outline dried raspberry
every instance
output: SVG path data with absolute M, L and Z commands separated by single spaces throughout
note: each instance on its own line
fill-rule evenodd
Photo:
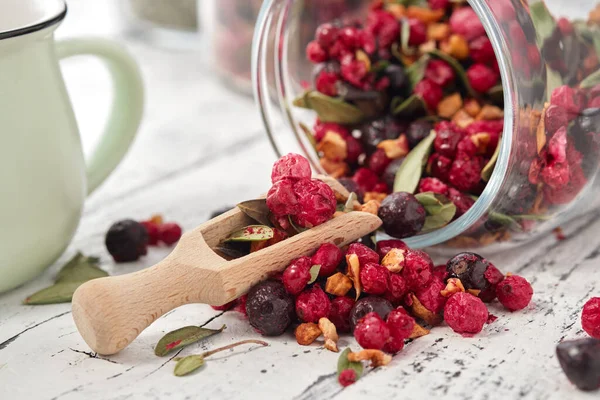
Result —
M 452 158 L 455 156 L 457 146 L 464 136 L 464 131 L 452 122 L 444 121 L 437 124 L 435 128 L 437 134 L 434 143 L 435 152 L 447 157 Z
M 470 41 L 480 36 L 485 35 L 485 30 L 474 10 L 469 7 L 463 7 L 455 10 L 452 14 L 449 21 L 451 30 L 454 33 L 464 36 L 467 41 Z
M 448 197 L 453 203 L 456 207 L 455 219 L 463 215 L 472 207 L 475 202 L 469 195 L 461 193 L 461 192 L 451 187 L 448 192 Z
M 296 299 L 296 313 L 299 319 L 304 322 L 312 322 L 317 323 L 320 318 L 327 317 L 330 311 L 331 303 L 327 295 L 317 283 L 312 288 L 304 290 Z
M 436 110 L 438 105 L 443 98 L 443 92 L 441 87 L 428 79 L 424 79 L 417 83 L 412 91 L 417 95 L 424 101 L 426 105 L 429 110 Z
M 399 338 L 395 336 L 391 335 L 384 347 L 383 349 L 386 353 L 395 354 L 399 352 L 403 349 L 405 344 L 404 339 Z
M 561 205 L 570 203 L 579 193 L 585 186 L 587 182 L 587 180 L 580 165 L 575 164 L 571 166 L 569 173 L 569 179 L 566 186 L 558 188 L 554 188 L 549 185 L 544 185 L 544 200 L 551 205 Z
M 355 173 L 352 179 L 366 192 L 372 191 L 374 186 L 379 182 L 379 178 L 376 173 L 371 170 L 367 168 L 359 168 Z
M 446 264 L 441 264 L 443 265 L 438 265 L 433 268 L 433 273 L 434 279 L 438 279 L 444 282 L 445 282 L 448 276 L 446 269 Z
M 171 245 L 177 242 L 181 238 L 182 234 L 182 228 L 178 224 L 174 223 L 164 223 L 159 226 L 159 233 L 158 231 L 159 240 L 167 245 Z
M 428 0 L 429 7 L 433 10 L 440 9 L 447 9 L 450 3 L 450 0 Z
M 403 340 L 407 339 L 411 336 L 415 323 L 414 318 L 409 315 L 403 307 L 398 307 L 397 309 L 393 310 L 388 314 L 386 322 L 390 331 L 391 336 Z
M 551 99 L 551 104 L 564 108 L 572 117 L 581 112 L 585 106 L 585 100 L 584 96 L 582 92 L 578 90 L 565 85 L 557 88 L 552 92 Z
M 266 202 L 268 207 L 276 217 L 296 214 L 299 209 L 298 200 L 294 191 L 294 186 L 295 180 L 287 178 L 275 182 L 268 192 Z
M 442 87 L 444 87 L 455 80 L 456 76 L 455 72 L 449 64 L 445 61 L 436 59 L 433 59 L 428 62 L 425 72 L 425 78 L 429 80 Z
M 470 136 L 479 133 L 488 133 L 490 134 L 495 133 L 499 134 L 503 131 L 504 119 L 499 119 L 497 120 L 486 120 L 476 121 L 470 124 L 466 129 L 466 134 Z
M 318 74 L 315 80 L 315 86 L 316 90 L 328 96 L 337 96 L 338 92 L 337 87 L 337 83 L 340 79 L 340 76 L 335 72 L 326 71 L 324 70 Z
M 486 64 L 490 63 L 495 60 L 495 54 L 491 42 L 488 37 L 484 35 L 474 40 L 469 43 L 469 52 L 472 59 L 477 63 L 481 63 Z
M 342 260 L 343 256 L 342 251 L 338 247 L 330 243 L 326 243 L 321 245 L 314 255 L 312 257 L 312 265 L 320 265 L 319 276 L 323 277 L 327 277 L 333 274 Z
M 427 29 L 426 24 L 415 18 L 409 18 L 408 20 L 410 33 L 409 38 L 408 44 L 411 46 L 419 46 L 427 41 Z
M 583 329 L 591 336 L 595 338 L 600 339 L 600 297 L 594 297 L 587 301 L 583 308 L 582 312 L 581 321 Z
M 322 48 L 327 49 L 336 41 L 338 33 L 338 28 L 330 23 L 322 23 L 316 30 L 315 36 L 316 40 Z
M 569 122 L 569 118 L 566 109 L 556 105 L 550 105 L 547 109 L 545 115 L 545 128 L 547 134 L 552 134 L 562 127 L 566 127 Z
M 367 54 L 372 55 L 377 49 L 377 42 L 375 36 L 371 33 L 367 31 L 363 30 L 359 32 L 359 47 L 364 50 Z
M 452 163 L 452 159 L 448 157 L 442 155 L 438 153 L 433 153 L 430 157 L 428 161 L 428 169 L 433 177 L 437 178 L 444 182 L 447 182 L 449 173 Z
M 484 303 L 478 298 L 466 292 L 458 292 L 449 298 L 444 308 L 444 318 L 447 323 L 455 332 L 463 334 L 474 334 L 480 332 L 487 321 L 488 317 L 488 311 Z
M 542 169 L 540 176 L 545 184 L 549 187 L 555 189 L 561 189 L 565 187 L 569 182 L 570 173 L 568 163 L 563 163 L 553 162 Z
M 308 60 L 314 63 L 319 63 L 327 61 L 328 57 L 327 53 L 321 46 L 317 41 L 312 41 L 307 45 L 306 49 L 306 53 Z
M 419 183 L 418 192 L 420 193 L 431 192 L 444 195 L 447 195 L 448 191 L 448 186 L 437 178 L 422 178 Z
M 345 48 L 352 50 L 358 48 L 360 44 L 358 29 L 354 27 L 348 26 L 341 29 L 338 34 L 339 41 L 342 43 Z
M 485 65 L 480 63 L 476 63 L 469 68 L 466 73 L 470 83 L 471 87 L 478 92 L 483 93 L 487 92 L 497 83 L 498 79 L 498 75 L 489 67 Z
M 350 136 L 350 132 L 343 126 L 339 124 L 330 122 L 322 122 L 317 119 L 313 128 L 315 136 L 315 140 L 318 142 L 322 141 L 325 135 L 329 131 L 339 134 L 341 137 L 346 138 Z
M 378 175 L 382 175 L 385 170 L 392 160 L 386 156 L 385 150 L 381 149 L 377 149 L 368 159 L 367 164 L 370 169 Z
M 379 261 L 379 256 L 375 251 L 364 245 L 359 243 L 352 243 L 348 248 L 346 255 L 356 254 L 359 259 L 360 265 L 362 266 L 368 263 L 373 263 L 378 264 L 380 260 Z
M 458 144 L 456 148 L 457 150 L 457 158 L 469 158 L 473 157 L 477 154 L 478 150 L 477 146 L 476 146 L 471 137 L 467 136 L 462 138 L 462 139 Z
M 452 163 L 448 179 L 450 184 L 459 190 L 466 192 L 472 191 L 478 188 L 481 177 L 481 171 L 483 167 L 483 161 L 481 157 L 475 157 L 470 159 L 458 158 Z
M 380 193 L 384 193 L 386 194 L 390 192 L 389 186 L 384 182 L 378 182 L 373 188 L 373 192 Z
M 357 378 L 356 371 L 353 369 L 344 369 L 340 374 L 338 378 L 339 383 L 344 387 L 346 387 L 356 382 Z
M 350 323 L 350 314 L 355 302 L 354 300 L 348 297 L 343 296 L 341 297 L 337 297 L 331 301 L 331 305 L 329 314 L 328 319 L 336 326 L 337 332 L 341 333 L 346 332 L 350 332 L 351 328 Z
M 520 310 L 526 307 L 531 301 L 533 294 L 533 289 L 527 280 L 519 276 L 513 275 L 507 277 L 497 285 L 496 292 L 498 299 L 503 306 L 512 311 Z
M 298 202 L 298 212 L 293 214 L 292 216 L 296 224 L 301 227 L 313 227 L 321 224 L 332 218 L 336 210 L 337 203 L 334 192 L 328 185 L 321 181 L 316 179 L 304 179 L 295 183 L 293 190 Z
M 293 295 L 297 295 L 301 293 L 311 279 L 310 270 L 313 264 L 312 263 L 311 258 L 305 256 L 294 260 L 290 264 L 283 273 L 282 281 L 287 292 Z
M 307 159 L 300 155 L 292 153 L 289 153 L 276 161 L 273 166 L 271 177 L 272 183 L 275 183 L 285 178 L 300 179 L 311 177 L 311 170 L 310 165 Z
M 405 279 L 401 275 L 397 273 L 389 274 L 389 282 L 388 289 L 384 296 L 390 302 L 395 305 L 399 304 L 404 297 L 407 293 L 408 289 Z
M 421 250 L 417 250 L 409 249 L 405 254 L 405 265 L 402 271 L 402 275 L 410 290 L 416 290 L 429 284 L 433 276 L 433 263 L 428 254 Z
M 444 307 L 447 299 L 439 293 L 446 287 L 444 282 L 434 277 L 429 283 L 426 287 L 421 287 L 415 290 L 415 294 L 418 299 L 424 307 L 435 314 L 440 313 Z
M 148 234 L 148 245 L 157 245 L 159 241 L 159 225 L 156 223 L 152 221 L 142 221 L 141 224 L 145 227 Z
M 398 249 L 407 250 L 408 246 L 401 240 L 382 240 L 377 242 L 376 246 L 376 250 L 379 255 L 379 257 L 383 259 L 388 252 L 393 249 Z
M 366 349 L 372 349 L 379 350 L 383 349 L 390 336 L 390 331 L 385 321 L 375 312 L 371 312 L 358 321 L 354 330 L 354 336 L 360 346 Z
M 356 87 L 361 88 L 364 80 L 368 73 L 367 65 L 364 61 L 356 59 L 353 55 L 347 55 L 342 58 L 341 65 L 341 74 L 344 79 L 349 83 Z
M 367 17 L 366 31 L 370 33 L 377 38 L 377 41 L 380 48 L 384 48 L 388 47 L 398 39 L 400 32 L 400 27 L 394 16 L 388 12 L 383 10 L 374 10 L 369 13 Z
M 388 287 L 389 271 L 384 267 L 375 263 L 368 263 L 361 265 L 360 272 L 360 281 L 364 292 L 370 294 L 379 295 L 385 293 Z
M 350 164 L 355 164 L 358 160 L 360 156 L 364 153 L 364 149 L 360 141 L 350 135 L 345 138 L 347 150 L 346 162 Z

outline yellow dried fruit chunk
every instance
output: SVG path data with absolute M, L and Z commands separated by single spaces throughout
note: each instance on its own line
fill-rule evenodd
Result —
M 392 359 L 391 355 L 387 354 L 380 350 L 369 349 L 365 349 L 358 352 L 352 352 L 348 354 L 348 360 L 352 362 L 370 361 L 372 367 L 377 367 L 386 365 L 390 363 Z
M 413 315 L 423 320 L 428 324 L 432 326 L 439 325 L 442 321 L 442 316 L 434 313 L 426 308 L 419 300 L 415 295 L 411 293 L 411 297 L 412 301 L 411 310 Z
M 317 148 L 318 151 L 323 153 L 324 157 L 331 160 L 338 161 L 345 160 L 347 156 L 347 144 L 345 140 L 337 133 L 328 130 L 322 140 L 322 141 L 318 143 Z
M 325 340 L 324 347 L 329 350 L 335 352 L 339 352 L 337 345 L 339 338 L 335 325 L 327 318 L 320 318 L 319 321 L 318 326 L 324 336 Z
M 302 323 L 296 328 L 295 332 L 295 336 L 298 344 L 303 345 L 310 345 L 322 334 L 321 330 L 317 324 L 313 323 Z
M 343 273 L 339 272 L 327 278 L 325 288 L 325 292 L 335 296 L 342 296 L 346 295 L 353 285 L 352 280 Z
M 378 211 L 380 206 L 380 202 L 377 200 L 369 200 L 369 201 L 362 205 L 360 211 L 370 213 L 374 215 L 378 215 Z
M 405 250 L 401 249 L 394 248 L 389 251 L 383 258 L 381 262 L 381 265 L 387 268 L 390 272 L 395 273 L 401 272 L 405 264 Z
M 387 157 L 391 159 L 395 159 L 406 156 L 410 150 L 408 142 L 406 135 L 402 134 L 399 138 L 395 139 L 381 141 L 377 146 L 378 148 L 383 149 Z
M 356 293 L 356 301 L 360 296 L 361 292 L 360 273 L 360 264 L 358 256 L 355 254 L 346 255 L 348 272 L 347 270 L 347 274 L 353 282 Z
M 456 278 L 450 278 L 447 282 L 446 288 L 440 291 L 440 294 L 445 297 L 449 297 L 454 294 L 459 292 L 463 292 L 466 290 L 465 289 L 460 279 Z
M 438 104 L 437 111 L 439 116 L 441 117 L 450 119 L 462 108 L 463 104 L 462 98 L 459 93 L 455 93 L 446 97 Z

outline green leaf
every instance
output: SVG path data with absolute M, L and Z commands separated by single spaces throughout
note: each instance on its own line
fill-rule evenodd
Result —
M 386 60 L 380 60 L 376 62 L 375 62 L 371 68 L 371 72 L 372 72 L 376 74 L 383 73 L 387 67 L 391 64 L 390 61 Z
M 515 219 L 521 220 L 540 221 L 546 221 L 551 219 L 554 218 L 554 215 L 536 215 L 530 214 L 528 215 L 513 215 L 512 217 Z
M 87 257 L 78 252 L 75 256 L 62 267 L 55 279 L 55 283 L 70 282 L 84 282 L 93 279 L 108 276 L 108 273 L 98 267 L 99 258 L 95 257 Z
M 425 103 L 421 97 L 415 94 L 414 94 L 400 104 L 396 104 L 392 103 L 392 114 L 398 116 L 408 116 L 427 111 Z
M 554 18 L 550 13 L 543 1 L 539 1 L 529 6 L 531 18 L 535 28 L 537 36 L 537 43 L 540 48 L 543 46 L 545 40 L 551 36 L 554 31 L 556 27 L 556 22 Z
M 416 84 L 423 80 L 425 73 L 426 68 L 430 58 L 427 54 L 421 57 L 421 58 L 411 65 L 405 69 L 406 76 L 410 84 L 410 90 L 412 90 Z
M 239 203 L 237 206 L 242 212 L 260 224 L 267 226 L 271 226 L 271 222 L 269 218 L 270 211 L 266 203 L 266 199 L 253 199 L 255 200 L 250 200 Z
M 179 377 L 187 375 L 195 371 L 204 365 L 204 357 L 201 355 L 189 355 L 178 360 L 176 365 L 174 369 L 174 375 Z
M 73 282 L 75 281 L 65 281 L 53 285 L 37 292 L 28 297 L 24 300 L 24 304 L 29 305 L 41 305 L 50 304 L 67 303 L 71 302 L 73 294 L 77 288 L 86 281 Z
M 321 122 L 331 122 L 343 124 L 356 124 L 362 122 L 365 118 L 364 113 L 357 107 L 338 98 L 327 96 L 317 91 L 309 91 L 292 101 L 294 105 L 300 107 L 314 110 L 318 115 Z
M 225 241 L 228 242 L 243 242 L 262 241 L 271 239 L 274 235 L 274 231 L 271 227 L 264 225 L 251 225 L 243 228 L 232 233 Z
M 318 277 L 321 267 L 321 265 L 313 265 L 310 269 L 310 279 L 308 283 L 309 284 L 311 284 L 315 282 Z
M 480 97 L 478 93 L 473 89 L 471 85 L 465 70 L 458 60 L 447 54 L 437 49 L 433 49 L 428 53 L 432 56 L 438 58 L 444 61 L 450 65 L 455 72 L 457 76 L 461 82 L 464 89 L 471 97 L 478 98 Z
M 161 338 L 155 347 L 155 355 L 160 356 L 164 356 L 173 351 L 205 339 L 222 332 L 227 327 L 224 325 L 219 329 L 215 330 L 196 326 L 187 326 L 170 332 Z
M 402 18 L 401 23 L 401 48 L 403 53 L 407 55 L 412 55 L 415 53 L 415 49 L 410 47 L 409 43 L 410 37 L 410 26 L 408 18 Z
M 491 88 L 487 93 L 487 95 L 492 103 L 503 108 L 504 104 L 503 88 L 501 84 L 500 84 Z
M 348 213 L 346 212 L 350 212 L 354 210 L 354 202 L 359 200 L 358 199 L 357 194 L 353 192 L 352 191 L 349 195 L 347 200 L 344 206 L 342 211 Z
M 410 151 L 399 168 L 395 176 L 394 187 L 394 192 L 403 192 L 414 193 L 417 187 L 432 148 L 436 133 L 432 130 L 429 136 L 424 139 Z
M 550 99 L 554 90 L 559 87 L 563 85 L 563 81 L 562 76 L 558 72 L 551 69 L 550 67 L 546 66 L 547 75 L 546 76 L 546 90 L 547 98 Z
M 587 88 L 591 88 L 599 84 L 600 84 L 600 69 L 589 75 L 583 80 L 581 81 L 580 86 L 580 87 L 585 89 Z
M 481 172 L 481 177 L 483 181 L 488 182 L 491 177 L 497 161 L 501 146 L 501 141 L 500 139 L 495 150 L 492 156 L 488 162 L 484 167 Z
M 340 355 L 338 359 L 337 370 L 338 378 L 342 371 L 347 369 L 351 369 L 355 371 L 357 380 L 360 379 L 363 373 L 363 366 L 361 362 L 350 362 L 348 359 L 348 354 L 352 352 L 350 348 L 346 348 Z
M 493 221 L 503 225 L 515 231 L 520 232 L 524 230 L 517 220 L 510 216 L 497 212 L 488 212 L 488 218 Z
M 446 196 L 432 192 L 418 193 L 415 196 L 425 209 L 428 215 L 426 217 L 424 226 L 420 232 L 425 232 L 440 228 L 451 222 L 456 212 L 456 207 Z

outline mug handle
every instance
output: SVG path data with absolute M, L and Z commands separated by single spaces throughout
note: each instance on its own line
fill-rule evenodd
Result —
M 110 174 L 124 157 L 136 134 L 142 118 L 144 105 L 144 89 L 140 69 L 133 57 L 122 47 L 109 40 L 94 38 L 76 38 L 57 41 L 56 48 L 58 59 L 79 55 L 92 55 L 101 59 L 106 63 L 112 79 L 114 90 L 114 97 L 109 118 L 99 143 L 87 163 L 86 169 L 88 188 L 88 195 L 94 191 Z

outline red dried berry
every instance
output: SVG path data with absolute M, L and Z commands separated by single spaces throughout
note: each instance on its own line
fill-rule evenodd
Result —
M 548 142 L 548 156 L 552 157 L 547 160 L 549 164 L 557 162 L 559 163 L 563 163 L 567 161 L 567 126 L 561 126 L 552 136 Z
M 312 41 L 307 45 L 306 49 L 306 53 L 308 60 L 314 63 L 319 63 L 327 61 L 328 57 L 327 51 L 325 51 L 317 41 Z
M 422 178 L 419 183 L 418 192 L 420 193 L 431 192 L 444 195 L 447 195 L 448 191 L 448 186 L 437 178 Z
M 362 266 L 368 263 L 373 263 L 378 264 L 380 260 L 379 261 L 379 256 L 375 251 L 364 245 L 359 243 L 351 243 L 347 250 L 346 255 L 356 254 L 359 260 L 360 265 Z
M 217 306 L 211 305 L 211 309 L 212 308 L 217 311 L 226 311 L 231 309 L 236 303 L 236 301 L 235 300 L 220 306 Z
M 376 250 L 379 255 L 382 259 L 390 250 L 395 249 L 407 250 L 408 246 L 401 240 L 391 239 L 393 240 L 382 240 L 377 242 L 376 246 Z
M 509 310 L 514 311 L 520 310 L 526 307 L 531 301 L 533 294 L 533 289 L 527 280 L 519 276 L 513 275 L 506 278 L 496 286 L 496 292 L 498 299 L 503 306 Z
M 278 159 L 274 164 L 272 169 L 271 178 L 273 184 L 284 179 L 305 179 L 311 177 L 311 170 L 310 165 L 307 159 L 299 154 L 290 153 Z
M 382 149 L 378 149 L 368 157 L 367 163 L 368 167 L 374 172 L 378 175 L 382 175 L 387 167 L 391 162 L 392 160 L 388 158 L 384 150 Z
M 564 36 L 568 36 L 572 34 L 574 31 L 573 25 L 567 18 L 563 17 L 560 17 L 557 22 L 557 26 L 560 31 Z
M 476 91 L 481 93 L 485 93 L 489 91 L 493 86 L 495 86 L 498 80 L 498 76 L 494 70 L 489 67 L 485 65 L 480 63 L 476 63 L 469 68 L 466 73 L 470 84 L 472 88 Z
M 384 352 L 392 354 L 395 354 L 399 352 L 403 349 L 405 344 L 404 339 L 398 338 L 392 335 L 391 335 L 384 347 L 383 350 Z
M 266 200 L 267 206 L 271 211 L 275 217 L 278 217 L 290 215 L 295 215 L 299 209 L 298 200 L 294 191 L 294 185 L 296 180 L 288 178 L 285 178 L 274 183 L 268 192 Z
M 159 225 L 156 223 L 152 221 L 142 221 L 141 224 L 145 227 L 148 234 L 148 245 L 157 245 L 159 241 Z
M 470 136 L 464 136 L 458 144 L 456 148 L 457 154 L 457 158 L 469 158 L 473 157 L 477 154 L 478 150 L 477 146 L 474 143 Z
M 405 265 L 402 271 L 402 275 L 410 290 L 418 290 L 419 288 L 426 287 L 433 278 L 433 262 L 427 253 L 421 250 L 408 249 L 405 253 Z
M 341 74 L 344 79 L 349 83 L 356 87 L 360 88 L 363 86 L 363 82 L 367 75 L 369 71 L 367 65 L 364 61 L 356 59 L 353 55 L 347 55 L 342 58 L 341 65 Z
M 442 87 L 444 87 L 456 79 L 456 75 L 454 71 L 450 65 L 446 61 L 435 59 L 433 59 L 428 62 L 425 72 L 425 78 L 429 80 Z
M 448 276 L 446 269 L 446 264 L 441 264 L 443 265 L 438 265 L 433 268 L 433 273 L 434 279 L 437 279 L 441 281 L 445 282 Z
M 437 110 L 437 107 L 443 98 L 444 95 L 441 87 L 435 83 L 427 79 L 424 79 L 417 83 L 412 91 L 422 99 L 429 110 Z
M 400 27 L 395 17 L 385 10 L 374 10 L 368 13 L 365 30 L 375 38 L 377 38 L 379 48 L 387 48 L 398 39 L 400 32 Z
M 367 168 L 359 168 L 355 173 L 352 178 L 360 187 L 362 189 L 366 192 L 372 191 L 374 186 L 379 182 L 379 178 L 376 173 L 371 170 Z
M 419 46 L 427 41 L 427 27 L 425 23 L 415 18 L 408 18 L 409 27 L 409 31 L 410 31 L 408 43 L 411 46 Z
M 480 332 L 487 321 L 488 317 L 488 311 L 484 303 L 477 297 L 465 292 L 457 292 L 448 299 L 444 308 L 444 318 L 448 325 L 456 332 L 462 334 L 475 334 Z
M 246 294 L 241 297 L 237 300 L 237 304 L 234 306 L 233 310 L 241 313 L 245 316 L 247 316 L 246 307 L 247 299 L 248 295 Z
M 326 243 L 322 244 L 312 257 L 312 265 L 320 265 L 319 276 L 322 277 L 327 277 L 331 275 L 335 272 L 343 257 L 343 253 L 338 247 L 330 243 Z
M 386 194 L 390 192 L 389 186 L 384 182 L 378 182 L 373 188 L 373 192 L 381 193 L 385 193 Z
M 366 349 L 371 349 L 382 350 L 390 337 L 390 331 L 385 321 L 375 312 L 371 312 L 358 321 L 354 330 L 354 336 L 360 346 Z
M 428 169 L 433 177 L 437 178 L 444 182 L 447 182 L 449 173 L 452 163 L 452 159 L 448 157 L 442 155 L 438 153 L 433 153 L 430 157 L 428 161 Z
M 447 298 L 441 295 L 440 293 L 446 286 L 443 281 L 433 277 L 427 285 L 427 286 L 416 289 L 415 294 L 418 299 L 424 307 L 433 313 L 436 314 L 440 313 L 443 309 L 446 302 Z M 433 276 L 433 270 L 431 275 Z
M 469 159 L 459 158 L 455 159 L 450 170 L 448 179 L 450 184 L 459 190 L 466 192 L 476 190 L 481 179 L 481 171 L 483 167 L 483 161 L 480 156 Z
M 363 146 L 359 140 L 351 136 L 348 136 L 345 138 L 347 150 L 346 162 L 350 164 L 355 164 L 358 160 L 360 156 L 365 152 Z
M 339 134 L 343 139 L 351 135 L 347 128 L 339 124 L 330 122 L 322 122 L 317 119 L 313 128 L 315 136 L 315 140 L 318 142 L 322 141 L 325 135 L 329 131 Z M 309 175 L 306 177 L 310 177 L 310 173 Z
M 329 314 L 328 318 L 336 327 L 337 332 L 342 333 L 346 332 L 350 332 L 351 328 L 350 315 L 355 302 L 354 300 L 345 296 L 337 297 L 331 301 L 331 305 Z
M 389 280 L 388 289 L 384 296 L 390 302 L 395 305 L 399 304 L 404 297 L 407 293 L 408 289 L 405 279 L 401 275 L 397 273 L 390 273 L 389 276 Z
M 338 92 L 337 87 L 337 83 L 340 79 L 340 76 L 336 72 L 326 71 L 321 71 L 317 76 L 315 80 L 315 86 L 316 90 L 328 96 L 337 96 Z
M 298 212 L 291 216 L 296 224 L 301 227 L 315 227 L 331 219 L 336 210 L 337 202 L 333 190 L 325 183 L 316 179 L 304 179 L 295 183 L 294 190 L 298 203 Z
M 393 310 L 388 314 L 386 322 L 390 331 L 391 336 L 403 340 L 407 339 L 411 336 L 415 323 L 414 318 L 409 315 L 403 307 L 398 307 L 397 309 Z
M 492 134 L 493 133 L 500 133 L 503 131 L 504 119 L 498 119 L 496 120 L 486 120 L 476 121 L 470 124 L 466 129 L 466 133 L 469 137 L 480 132 Z
M 600 339 L 600 297 L 594 297 L 587 301 L 583 308 L 581 317 L 581 321 L 583 329 L 587 333 L 592 337 Z
M 389 272 L 386 268 L 375 263 L 368 263 L 361 265 L 360 272 L 360 281 L 362 286 L 362 290 L 366 293 L 377 295 L 380 295 L 386 292 L 388 288 Z
M 299 319 L 304 322 L 312 322 L 317 323 L 320 318 L 327 317 L 330 311 L 331 303 L 327 295 L 317 283 L 312 288 L 304 290 L 296 299 L 296 313 Z
M 338 33 L 338 28 L 330 23 L 322 23 L 316 30 L 315 36 L 316 40 L 322 48 L 327 49 L 336 41 Z
M 467 41 L 470 41 L 480 36 L 485 35 L 485 30 L 480 20 L 473 9 L 469 7 L 463 7 L 455 10 L 452 14 L 449 21 L 451 30 L 453 32 L 464 36 Z
M 475 39 L 469 43 L 469 53 L 474 62 L 479 63 L 487 64 L 493 62 L 495 59 L 495 54 L 491 42 L 488 37 L 485 35 Z
M 557 88 L 552 92 L 551 99 L 551 104 L 564 108 L 572 117 L 581 112 L 585 106 L 585 98 L 582 92 L 578 90 L 565 85 Z
M 294 260 L 290 264 L 283 273 L 282 278 L 282 282 L 287 292 L 293 295 L 297 295 L 302 292 L 310 280 L 311 276 L 309 271 L 313 264 L 312 263 L 311 258 L 305 256 Z
M 338 36 L 339 41 L 346 49 L 353 50 L 359 47 L 360 43 L 360 39 L 357 28 L 349 26 L 339 29 Z
M 545 127 L 547 134 L 552 134 L 562 127 L 567 127 L 569 120 L 568 114 L 565 108 L 555 105 L 551 105 L 546 109 L 545 120 Z
M 453 158 L 455 155 L 457 146 L 464 136 L 465 132 L 455 124 L 453 122 L 443 121 L 434 126 L 437 134 L 434 140 L 434 148 L 436 153 L 449 158 Z M 445 179 L 439 178 L 443 181 Z
M 450 4 L 450 0 L 428 0 L 429 7 L 433 10 L 442 9 L 447 9 Z
M 182 234 L 182 228 L 178 224 L 174 223 L 164 223 L 159 226 L 159 240 L 168 245 L 172 245 L 176 243 L 181 238 Z
M 472 207 L 475 202 L 469 195 L 461 193 L 461 192 L 451 187 L 448 192 L 448 197 L 453 203 L 456 207 L 455 219 L 463 215 Z
M 340 384 L 344 387 L 346 387 L 356 382 L 357 378 L 356 371 L 353 369 L 344 369 L 339 375 L 338 380 Z

